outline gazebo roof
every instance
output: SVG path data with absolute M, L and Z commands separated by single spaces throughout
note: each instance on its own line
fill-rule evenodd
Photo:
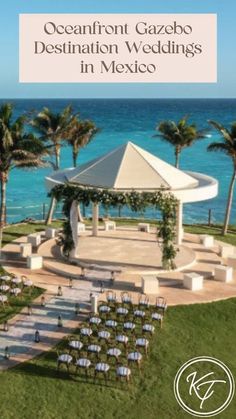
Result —
M 176 168 L 141 148 L 131 142 L 129 142 L 115 149 L 108 153 L 74 169 L 70 169 L 53 174 L 51 179 L 58 183 L 70 183 L 88 187 L 105 188 L 116 190 L 131 190 L 133 189 L 142 191 L 155 190 L 162 188 L 170 190 L 177 190 L 195 187 L 199 184 L 197 179 Z

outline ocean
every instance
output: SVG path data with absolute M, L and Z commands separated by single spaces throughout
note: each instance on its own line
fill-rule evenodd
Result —
M 170 163 L 174 164 L 174 155 L 173 148 L 158 138 L 154 138 L 155 128 L 160 121 L 170 119 L 176 121 L 185 115 L 189 115 L 189 120 L 196 123 L 199 129 L 209 127 L 207 120 L 212 119 L 217 121 L 224 125 L 228 126 L 236 120 L 236 99 L 27 99 L 5 100 L 1 99 L 0 104 L 7 101 L 15 105 L 14 117 L 16 117 L 25 112 L 38 111 L 45 106 L 51 108 L 54 112 L 58 112 L 71 103 L 75 112 L 79 111 L 82 119 L 92 119 L 101 130 L 92 142 L 80 152 L 78 163 L 83 163 L 105 153 L 129 140 Z M 219 195 L 214 199 L 198 203 L 184 205 L 184 221 L 188 223 L 207 222 L 209 209 L 212 209 L 212 219 L 215 223 L 223 221 L 229 183 L 232 171 L 232 164 L 230 159 L 221 153 L 210 153 L 206 150 L 209 143 L 219 139 L 217 132 L 211 129 L 210 133 L 211 137 L 200 141 L 182 152 L 180 162 L 180 169 L 198 171 L 216 177 L 219 182 Z M 7 202 L 8 210 L 7 219 L 9 223 L 20 221 L 28 217 L 41 220 L 43 216 L 43 204 L 48 205 L 49 201 L 43 178 L 51 171 L 51 168 L 37 170 L 13 170 L 10 175 L 7 192 Z M 61 168 L 72 167 L 71 149 L 67 146 L 63 146 L 61 153 Z M 236 193 L 235 195 L 230 223 L 236 223 Z M 154 217 L 158 215 L 150 208 L 146 212 L 147 216 Z M 128 209 L 122 209 L 122 215 L 132 216 Z M 60 204 L 56 211 L 57 217 L 61 215 Z M 112 210 L 110 215 L 117 215 L 117 210 Z M 87 208 L 87 216 L 92 212 Z M 142 214 L 135 214 L 136 217 Z

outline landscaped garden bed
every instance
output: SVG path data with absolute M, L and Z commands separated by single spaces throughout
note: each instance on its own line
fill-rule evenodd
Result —
M 41 288 L 37 287 L 33 287 L 33 289 L 29 291 L 28 289 L 23 289 L 21 294 L 17 296 L 7 295 L 8 299 L 8 304 L 4 306 L 0 306 L 0 324 L 5 322 L 6 321 L 7 321 L 22 311 L 22 309 L 32 304 L 32 302 L 44 292 L 45 291 Z
M 45 291 L 41 288 L 37 287 L 33 287 L 32 289 L 22 288 L 22 292 L 17 296 L 15 296 L 10 293 L 11 287 L 9 287 L 9 291 L 7 294 L 8 300 L 8 304 L 2 305 L 0 307 L 0 324 L 3 323 L 13 317 L 17 314 L 22 311 L 23 308 L 28 306 L 38 297 Z M 0 264 L 0 276 L 10 275 L 9 274 Z M 0 278 L 0 285 L 4 283 Z

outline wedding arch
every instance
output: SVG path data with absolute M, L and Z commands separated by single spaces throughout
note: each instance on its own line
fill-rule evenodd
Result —
M 86 206 L 92 204 L 93 210 L 93 234 L 97 236 L 99 205 L 102 205 L 107 210 L 110 208 L 119 208 L 125 206 L 129 208 L 134 212 L 145 212 L 148 206 L 161 211 L 161 218 L 158 222 L 157 227 L 157 236 L 161 243 L 162 255 L 162 265 L 163 269 L 173 269 L 175 266 L 174 262 L 177 250 L 175 245 L 176 233 L 176 213 L 178 200 L 170 193 L 163 190 L 153 192 L 136 192 L 138 191 L 121 192 L 98 188 L 87 188 L 66 184 L 56 186 L 51 190 L 50 194 L 55 197 L 57 201 L 63 201 L 63 212 L 66 218 L 63 229 L 62 241 L 63 251 L 67 257 L 75 247 L 77 233 L 77 229 L 73 228 L 73 219 L 77 224 L 78 217 L 76 211 L 80 203 Z

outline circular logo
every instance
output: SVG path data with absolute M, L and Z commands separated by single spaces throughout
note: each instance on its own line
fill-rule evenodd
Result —
M 175 377 L 174 384 L 174 391 L 175 397 L 180 406 L 187 412 L 195 416 L 202 417 L 209 417 L 217 415 L 227 408 L 233 398 L 235 386 L 233 375 L 227 366 L 223 362 L 211 357 L 204 356 L 191 359 L 184 364 L 178 371 Z

